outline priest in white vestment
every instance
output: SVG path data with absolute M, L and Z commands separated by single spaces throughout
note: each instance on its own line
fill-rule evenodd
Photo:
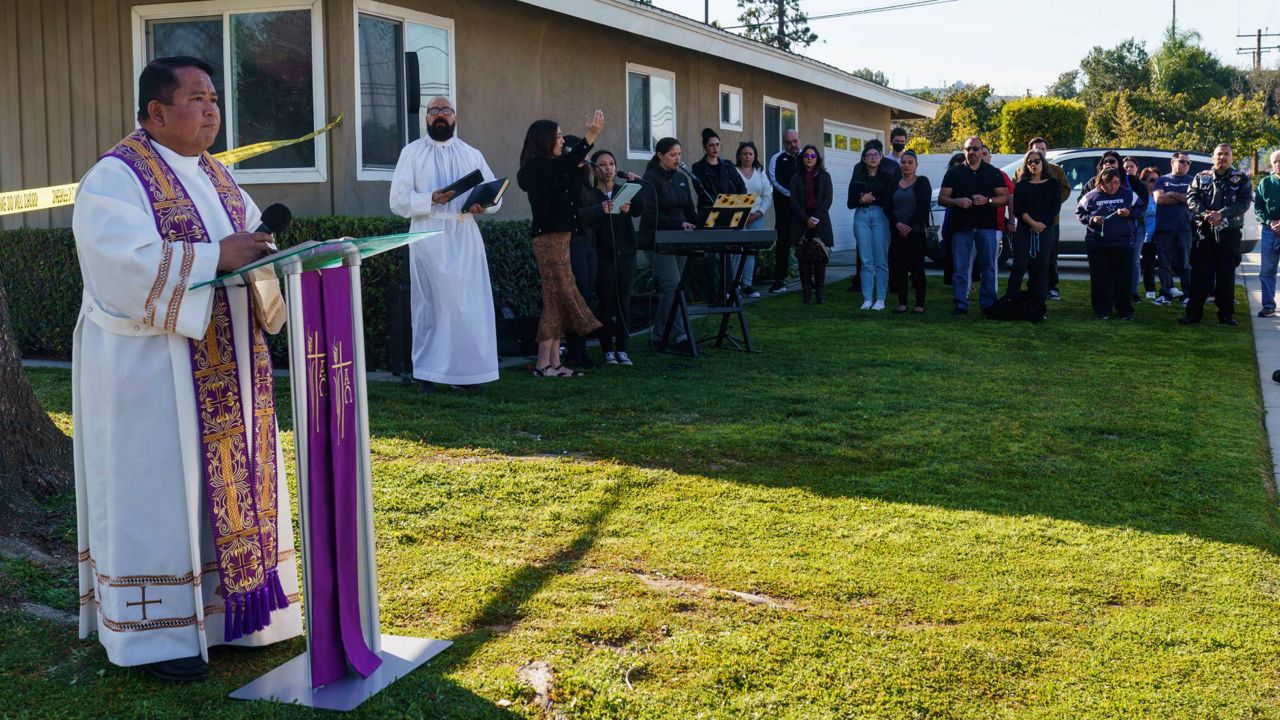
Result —
M 263 391 L 255 393 L 255 362 L 262 359 L 262 342 L 252 343 L 249 297 L 244 286 L 227 288 L 224 302 L 216 302 L 212 288 L 190 288 L 269 252 L 270 234 L 245 232 L 261 222 L 258 207 L 235 184 L 226 168 L 205 153 L 217 135 L 220 117 L 208 67 L 194 58 L 162 58 L 147 66 L 139 81 L 140 127 L 106 155 L 81 179 L 74 210 L 73 227 L 84 284 L 82 308 L 73 336 L 73 417 L 78 526 L 81 638 L 96 632 L 112 663 L 123 666 L 143 665 L 161 680 L 201 680 L 207 671 L 208 648 L 236 635 L 235 645 L 265 645 L 302 633 L 298 583 L 286 480 L 272 406 L 261 422 Z M 210 317 L 222 319 L 225 356 L 234 348 L 233 363 L 218 389 L 239 400 L 234 412 L 217 416 L 240 433 L 237 445 L 221 451 L 235 466 L 225 471 L 229 486 L 257 472 L 259 535 L 274 534 L 256 559 L 280 578 L 268 610 L 256 612 L 258 630 L 233 631 L 224 620 L 242 604 L 227 603 L 220 592 L 232 582 L 222 571 L 211 516 L 226 509 L 227 497 L 239 511 L 231 528 L 244 536 L 250 492 L 237 494 L 222 487 L 207 496 L 205 478 L 224 470 L 207 464 L 206 449 L 220 447 L 208 437 L 209 408 L 197 403 L 203 376 L 193 371 L 193 359 L 214 334 Z M 246 459 L 244 445 L 255 448 L 266 438 L 256 456 Z M 256 379 L 260 386 L 270 374 L 269 363 Z
M 486 182 L 495 179 L 481 152 L 455 137 L 456 113 L 447 97 L 435 97 L 426 109 L 428 136 L 406 145 L 399 158 L 390 189 L 390 210 L 411 220 L 411 231 L 444 230 L 443 234 L 410 244 L 410 263 L 413 343 L 413 377 L 429 390 L 432 383 L 468 386 L 494 381 L 499 378 L 494 307 L 485 248 L 476 220 L 477 214 L 498 212 L 501 202 L 491 208 L 462 207 L 470 191 L 455 196 L 438 191 L 478 169 Z

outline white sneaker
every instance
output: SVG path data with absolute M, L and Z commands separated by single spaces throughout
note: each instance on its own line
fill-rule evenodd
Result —
M 618 351 L 614 353 L 617 364 L 624 366 L 632 366 L 633 363 L 625 351 Z
M 620 363 L 615 352 L 609 351 L 604 353 L 604 365 L 616 365 Z
M 1157 294 L 1153 291 L 1147 291 L 1145 294 L 1146 299 L 1149 300 L 1154 300 Z
M 1170 292 L 1173 298 L 1180 298 L 1185 294 L 1179 288 L 1173 287 Z
M 861 310 L 870 310 L 872 307 L 872 300 L 866 300 L 860 307 Z
M 881 311 L 885 309 L 885 304 L 883 300 L 878 300 L 871 306 L 871 310 L 876 311 Z

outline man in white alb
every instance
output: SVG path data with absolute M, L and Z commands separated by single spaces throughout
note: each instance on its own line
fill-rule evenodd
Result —
M 124 666 L 143 665 L 161 680 L 201 680 L 207 672 L 208 647 L 216 644 L 262 645 L 301 634 L 299 595 L 287 490 L 275 419 L 269 356 L 244 286 L 219 291 L 191 286 L 253 261 L 268 251 L 271 235 L 246 231 L 260 224 L 260 211 L 221 164 L 206 153 L 218 134 L 220 116 L 208 65 L 192 57 L 160 58 L 145 67 L 139 80 L 139 128 L 116 145 L 81 179 L 72 222 L 85 289 L 73 345 L 73 415 L 78 528 L 81 638 L 95 631 L 111 662 Z
M 426 108 L 428 137 L 414 141 L 402 149 L 390 188 L 390 210 L 411 220 L 411 231 L 444 230 L 442 234 L 410 244 L 413 351 L 413 376 L 423 391 L 430 392 L 434 383 L 461 386 L 474 386 L 499 379 L 494 309 L 485 247 L 475 218 L 482 212 L 498 212 L 501 202 L 491 208 L 463 207 L 467 194 L 440 193 L 441 189 L 478 169 L 486 182 L 495 179 L 481 152 L 455 137 L 457 115 L 448 97 L 435 97 Z

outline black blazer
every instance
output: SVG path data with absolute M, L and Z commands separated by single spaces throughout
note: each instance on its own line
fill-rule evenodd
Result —
M 709 164 L 705 157 L 692 165 L 692 172 L 702 185 L 704 192 L 698 191 L 698 208 L 710 207 L 713 200 L 720 194 L 746 194 L 746 188 L 741 176 L 733 165 L 722 158 L 716 165 Z
M 928 227 L 932 202 L 932 190 L 930 181 L 927 176 L 918 175 L 911 188 L 915 193 L 915 205 L 914 210 L 910 216 L 905 218 L 897 216 L 892 200 L 890 204 L 890 218 L 892 223 L 901 223 L 909 225 L 914 230 L 922 230 Z M 895 181 L 894 192 L 896 193 L 900 187 Z M 891 232 L 891 237 L 897 237 L 896 233 Z
M 577 208 L 581 186 L 578 166 L 592 149 L 592 145 L 582 142 L 559 157 L 540 156 L 529 159 L 519 171 L 517 177 L 519 187 L 528 194 L 532 215 L 532 237 L 550 233 L 566 232 L 575 233 L 579 231 Z
M 812 216 L 818 218 L 818 225 L 814 229 L 819 239 L 829 248 L 834 246 L 834 235 L 829 211 L 833 201 L 833 184 L 830 175 L 826 170 L 822 170 L 817 176 L 815 184 L 817 191 L 817 207 Z M 810 215 L 805 206 L 803 169 L 793 176 L 790 186 L 791 196 L 789 200 L 793 214 L 792 229 L 793 237 L 802 237 L 807 228 L 807 221 Z

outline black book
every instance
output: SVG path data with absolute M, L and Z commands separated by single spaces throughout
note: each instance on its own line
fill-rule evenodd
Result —
M 476 187 L 484 181 L 481 171 L 477 169 L 443 188 L 439 192 L 443 193 L 452 191 L 455 197 Z
M 501 201 L 509 182 L 507 178 L 500 178 L 479 185 L 473 190 L 466 200 L 463 206 L 463 213 L 477 203 L 486 209 L 494 206 Z

